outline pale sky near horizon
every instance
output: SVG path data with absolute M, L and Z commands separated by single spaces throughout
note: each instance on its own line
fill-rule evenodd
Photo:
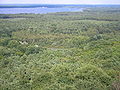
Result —
M 0 4 L 120 4 L 120 0 L 0 0 Z

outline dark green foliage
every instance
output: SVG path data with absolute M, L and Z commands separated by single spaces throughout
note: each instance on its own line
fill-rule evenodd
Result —
M 15 40 L 11 40 L 8 44 L 8 47 L 11 48 L 17 48 L 17 47 L 20 43 L 19 42 Z
M 120 81 L 120 11 L 119 13 L 120 7 L 90 7 L 82 12 L 72 12 L 54 13 L 41 15 L 37 14 L 29 14 L 7 15 L 0 15 L 0 90 L 119 90 L 120 86 L 119 87 Z
M 100 82 L 105 85 L 109 85 L 111 80 L 111 77 L 106 74 L 103 70 L 95 66 L 91 65 L 86 65 L 82 67 L 83 68 L 78 69 L 77 73 L 75 77 L 78 79 L 90 81 L 94 81 L 95 79 L 96 82 Z

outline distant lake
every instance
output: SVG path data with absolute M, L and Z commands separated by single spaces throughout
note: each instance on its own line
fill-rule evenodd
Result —
M 63 6 L 58 5 L 60 6 L 44 6 L 40 5 L 42 6 L 0 6 L 0 14 L 17 14 L 26 13 L 41 14 L 51 13 L 58 12 L 72 12 L 83 11 L 83 9 L 79 7 L 75 7 Z

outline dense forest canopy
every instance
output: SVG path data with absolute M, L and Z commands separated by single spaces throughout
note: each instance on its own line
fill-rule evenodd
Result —
M 84 10 L 84 12 L 66 12 L 43 14 L 16 14 L 10 15 L 6 14 L 0 15 L 0 90 L 119 90 L 120 88 L 120 6 L 108 7 L 99 7 L 90 7 Z

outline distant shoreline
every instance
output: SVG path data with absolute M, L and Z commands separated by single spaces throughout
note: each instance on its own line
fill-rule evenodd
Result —
M 54 7 L 57 8 L 69 6 L 70 7 L 87 7 L 85 6 L 89 7 L 93 7 L 97 6 L 101 7 L 105 6 L 103 7 L 109 7 L 113 6 L 117 7 L 115 6 L 120 6 L 120 4 L 115 4 L 117 5 L 113 4 L 107 4 L 109 5 L 105 4 L 96 4 L 98 5 L 90 4 L 0 4 L 0 8 L 32 8 L 41 7 L 54 8 Z
M 12 4 L 7 4 L 1 5 L 0 3 L 0 14 L 32 14 L 30 13 L 35 14 L 45 14 L 49 13 L 64 12 L 83 12 L 85 9 L 90 8 L 97 8 L 95 7 L 104 8 L 108 8 L 106 7 L 111 8 L 111 7 L 114 8 L 112 7 L 116 8 L 120 7 L 120 5 L 87 5 L 75 4 L 77 5 L 73 4 L 67 4 L 69 5 L 65 4 L 67 5 L 63 4 L 21 4 L 23 5 L 19 4 L 14 5 Z

